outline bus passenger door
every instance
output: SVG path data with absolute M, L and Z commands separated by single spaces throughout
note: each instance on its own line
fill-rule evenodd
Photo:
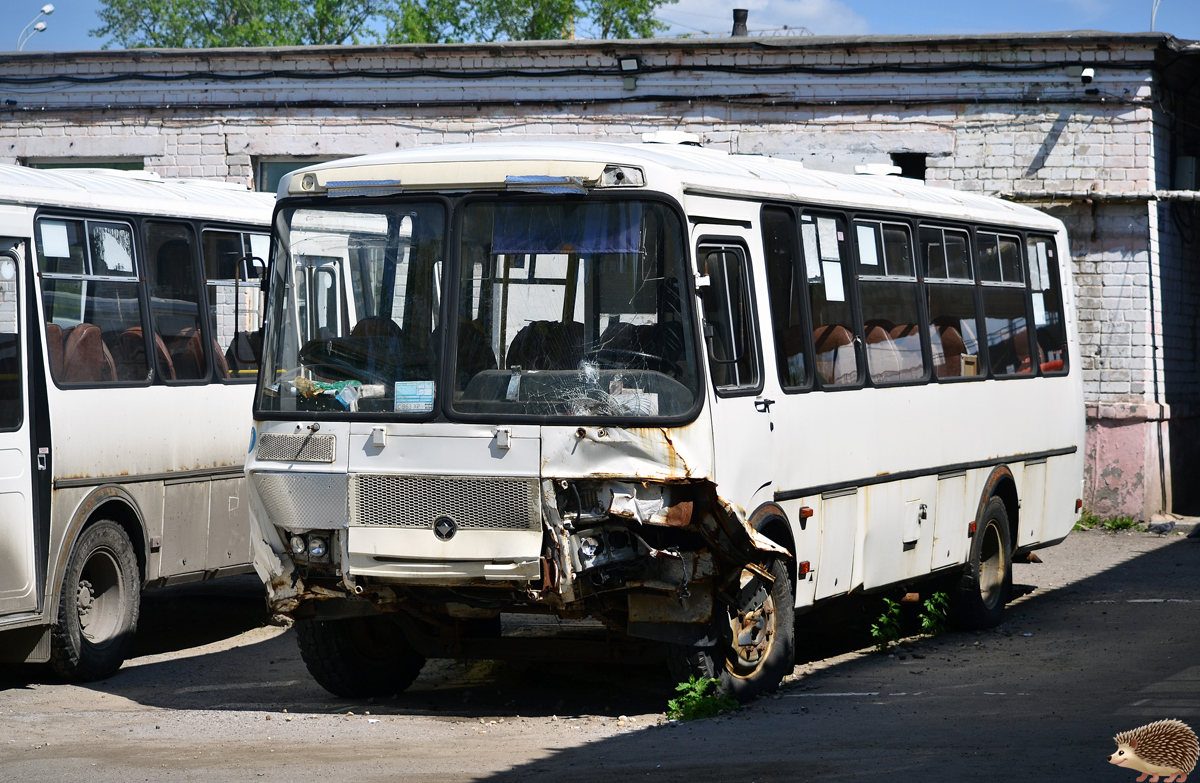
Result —
M 0 616 L 38 610 L 38 579 L 37 558 L 40 550 L 34 526 L 30 422 L 25 402 L 24 368 L 28 365 L 22 337 L 22 287 L 20 279 L 22 244 L 11 240 L 0 239 Z
M 715 392 L 710 405 L 714 445 L 714 471 L 720 497 L 739 506 L 749 515 L 761 504 L 773 499 L 773 490 L 777 477 L 773 474 L 774 452 L 771 400 L 765 397 L 757 314 L 755 305 L 753 268 L 746 246 L 738 240 L 700 241 L 697 252 L 703 315 L 702 327 L 711 378 Z M 706 233 L 703 226 L 697 226 L 696 232 Z M 727 235 L 728 226 L 719 229 Z

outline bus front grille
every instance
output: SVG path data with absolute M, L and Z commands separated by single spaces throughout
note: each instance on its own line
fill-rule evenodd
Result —
M 320 462 L 329 463 L 335 461 L 335 435 L 299 434 L 283 434 L 267 433 L 260 436 L 255 455 L 257 459 L 265 461 L 308 462 Z
M 351 525 L 408 528 L 432 528 L 436 519 L 444 516 L 453 519 L 459 529 L 516 530 L 540 530 L 539 483 L 536 478 L 491 478 L 354 474 L 350 480 Z
M 250 474 L 250 479 L 272 524 L 292 529 L 335 529 L 345 527 L 347 512 L 347 487 L 345 474 L 324 473 L 256 472 Z

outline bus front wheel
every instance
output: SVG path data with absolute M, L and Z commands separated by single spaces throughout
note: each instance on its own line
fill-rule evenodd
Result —
M 410 645 L 400 626 L 385 616 L 368 616 L 337 620 L 297 620 L 295 626 L 301 655 L 310 673 L 321 686 L 334 695 L 344 698 L 358 698 L 374 696 L 391 696 L 408 688 L 420 673 L 426 660 Z
M 722 617 L 721 640 L 715 647 L 673 647 L 668 661 L 671 674 L 676 680 L 685 681 L 691 676 L 718 679 L 723 692 L 742 702 L 775 689 L 784 677 L 792 673 L 795 661 L 794 642 L 794 589 L 787 565 L 783 560 L 775 560 L 769 568 L 775 582 L 762 606 L 748 614 L 726 609 Z M 749 571 L 743 571 L 743 579 L 749 578 Z
M 951 616 L 952 624 L 960 630 L 980 630 L 993 627 L 1002 621 L 1005 606 L 1012 591 L 1012 551 L 1009 521 L 1005 504 L 1000 497 L 991 497 L 987 503 L 971 543 L 970 557 L 958 584 L 952 593 Z
M 131 542 L 121 526 L 110 520 L 101 520 L 87 528 L 79 537 L 69 558 L 60 593 L 57 620 L 52 636 L 51 667 L 59 676 L 76 681 L 98 680 L 109 676 L 119 669 L 129 651 L 136 628 L 139 612 L 140 588 L 138 566 Z

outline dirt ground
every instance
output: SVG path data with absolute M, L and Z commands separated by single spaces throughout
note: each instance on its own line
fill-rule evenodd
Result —
M 803 662 L 782 690 L 724 718 L 662 726 L 670 687 L 660 670 L 609 665 L 430 662 L 413 688 L 391 700 L 346 701 L 329 696 L 310 679 L 300 659 L 292 631 L 266 626 L 259 584 L 241 578 L 146 593 L 135 655 L 114 678 L 84 686 L 57 683 L 38 670 L 0 672 L 0 781 L 418 781 L 513 780 L 784 781 L 829 779 L 1126 781 L 1136 775 L 1106 764 L 1114 733 L 1171 716 L 1200 727 L 1200 540 L 1185 539 L 1190 523 L 1170 534 L 1083 532 L 1040 554 L 1044 563 L 1017 565 L 1018 597 L 999 628 L 979 634 L 948 633 L 932 639 L 910 639 L 891 657 L 870 651 L 863 624 L 876 606 L 850 603 L 797 624 Z

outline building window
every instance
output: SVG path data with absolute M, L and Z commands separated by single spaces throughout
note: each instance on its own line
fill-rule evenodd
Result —
M 30 168 L 45 169 L 59 169 L 94 168 L 133 171 L 141 171 L 145 169 L 143 158 L 46 158 L 44 159 L 25 159 L 22 164 Z
M 280 182 L 284 176 L 300 168 L 331 160 L 331 158 L 313 158 L 262 159 L 258 159 L 255 170 L 255 190 L 273 193 L 277 192 Z
M 893 164 L 901 169 L 900 176 L 925 181 L 927 165 L 925 153 L 892 153 L 890 156 Z

